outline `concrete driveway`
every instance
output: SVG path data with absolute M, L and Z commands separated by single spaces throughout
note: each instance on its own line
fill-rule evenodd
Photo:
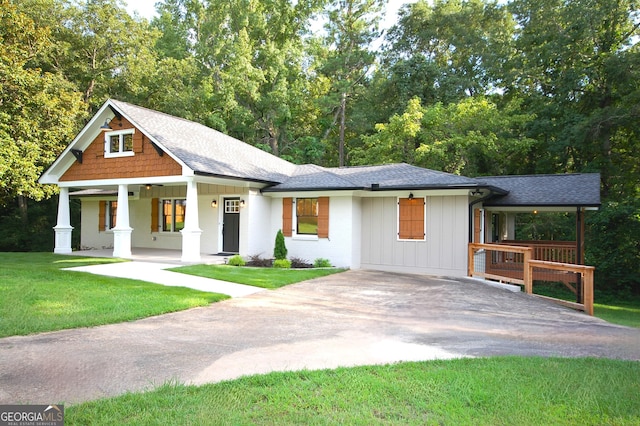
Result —
M 618 326 L 520 293 L 514 293 L 471 281 L 365 271 L 350 271 L 270 291 L 266 291 L 201 308 L 121 324 L 0 339 L 0 404 L 64 402 L 68 404 L 151 388 L 169 381 L 200 384 L 264 372 L 384 363 L 401 361 L 474 356 L 514 355 L 640 359 L 640 330 Z

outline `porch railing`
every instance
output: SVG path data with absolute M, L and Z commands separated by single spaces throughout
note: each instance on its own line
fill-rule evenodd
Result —
M 594 267 L 563 262 L 555 262 L 533 259 L 533 248 L 521 246 L 514 246 L 503 244 L 488 244 L 470 243 L 468 255 L 468 276 L 479 277 L 521 285 L 526 293 L 554 301 L 560 304 L 584 311 L 593 316 L 593 275 Z M 535 280 L 562 282 L 575 293 L 579 285 L 582 302 L 572 302 L 533 294 L 533 286 Z
M 578 264 L 577 257 L 577 246 L 575 241 L 527 241 L 505 240 L 497 244 L 501 244 L 511 246 L 517 246 L 530 247 L 532 250 L 532 259 L 536 260 L 574 264 Z

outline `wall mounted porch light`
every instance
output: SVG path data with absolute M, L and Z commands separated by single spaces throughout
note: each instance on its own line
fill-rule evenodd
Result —
M 413 193 L 410 193 L 408 198 L 409 200 L 413 200 L 414 198 L 414 197 Z
M 211 207 L 213 208 L 217 208 L 217 200 L 215 199 L 211 201 Z
M 246 204 L 244 199 L 241 199 L 240 202 L 240 204 L 239 204 L 241 208 L 244 208 Z

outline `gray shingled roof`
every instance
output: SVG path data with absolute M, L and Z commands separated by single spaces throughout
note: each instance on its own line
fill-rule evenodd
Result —
M 484 184 L 497 187 L 506 190 L 508 194 L 487 200 L 484 204 L 488 206 L 574 206 L 600 206 L 600 173 L 586 173 L 581 174 L 532 175 L 512 176 L 480 177 L 476 179 Z
M 274 184 L 262 191 L 270 192 L 325 190 L 368 190 L 473 188 L 488 187 L 509 192 L 485 201 L 486 206 L 600 206 L 600 174 L 589 174 L 541 175 L 484 177 L 474 179 L 404 164 L 335 168 L 326 168 L 315 165 L 298 166 L 229 136 L 200 124 L 166 114 L 116 100 L 110 100 L 111 104 L 146 134 L 197 173 Z
M 288 179 L 277 185 L 262 190 L 266 192 L 278 192 L 299 190 L 306 191 L 314 190 L 363 189 L 371 189 L 373 185 L 377 184 L 380 190 L 398 189 L 427 188 L 439 189 L 444 188 L 474 188 L 478 186 L 478 182 L 473 179 L 447 173 L 435 171 L 402 163 L 384 165 L 336 168 L 326 168 L 314 165 L 299 166 L 294 174 Z
M 140 130 L 167 149 L 196 173 L 235 178 L 246 180 L 273 183 L 281 182 L 290 176 L 295 171 L 295 165 L 227 135 L 200 124 L 159 112 L 116 100 L 109 101 L 125 116 L 131 119 Z

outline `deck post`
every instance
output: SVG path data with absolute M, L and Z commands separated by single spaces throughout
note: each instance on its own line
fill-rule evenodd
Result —
M 584 265 L 583 244 L 584 233 L 583 218 L 583 211 L 580 207 L 576 207 L 576 257 L 575 262 L 579 265 Z M 584 298 L 582 286 L 582 278 L 581 274 L 576 274 L 576 303 L 584 303 Z
M 524 251 L 523 255 L 524 259 L 524 268 L 523 273 L 524 289 L 527 294 L 532 294 L 533 276 L 533 268 L 530 262 L 532 259 L 532 250 L 530 247 L 528 250 Z

